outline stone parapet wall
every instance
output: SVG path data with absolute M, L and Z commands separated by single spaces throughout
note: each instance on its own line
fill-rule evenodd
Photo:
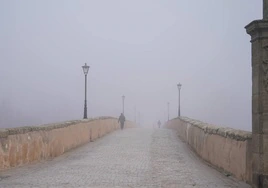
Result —
M 97 118 L 84 120 L 69 121 L 61 123 L 44 125 L 42 126 L 24 127 L 5 129 L 0 129 L 0 170 L 2 170 L 30 163 L 34 161 L 39 161 L 55 157 L 65 153 L 65 152 L 101 137 L 110 132 L 119 128 L 118 119 L 110 117 L 101 117 Z M 132 122 L 126 121 L 126 128 L 130 128 L 135 126 Z
M 252 136 L 251 132 L 237 130 L 230 128 L 219 127 L 185 117 L 181 117 L 168 121 L 165 127 L 173 129 L 177 131 L 181 139 L 190 145 L 193 150 L 203 159 L 207 162 L 211 164 L 219 169 L 223 170 L 226 174 L 230 174 L 241 180 L 251 183 L 252 171 L 251 138 Z

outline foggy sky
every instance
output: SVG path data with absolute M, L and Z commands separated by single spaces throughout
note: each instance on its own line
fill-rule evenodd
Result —
M 91 66 L 88 76 L 88 116 L 93 117 L 106 115 L 118 117 L 122 110 L 122 95 L 126 95 L 125 104 L 126 119 L 134 120 L 134 109 L 141 114 L 141 124 L 150 126 L 160 120 L 164 123 L 167 119 L 167 102 L 170 102 L 170 118 L 177 117 L 178 97 L 178 90 L 176 85 L 180 82 L 182 86 L 181 93 L 181 115 L 200 120 L 220 126 L 226 126 L 251 131 L 251 49 L 250 38 L 243 27 L 255 19 L 261 19 L 262 11 L 262 1 L 242 0 L 201 0 L 131 0 L 84 0 L 44 1 L 26 0 L 22 1 L 8 0 L 2 0 L 0 6 L 0 127 L 11 127 L 41 124 L 82 118 L 84 101 L 84 75 L 81 67 L 85 62 Z

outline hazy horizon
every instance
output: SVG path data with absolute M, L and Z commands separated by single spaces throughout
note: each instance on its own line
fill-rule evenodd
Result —
M 262 6 L 262 1 L 253 2 L 249 0 L 243 0 L 233 1 L 229 0 L 219 1 L 206 0 L 202 1 L 174 1 L 147 0 L 125 1 L 121 0 L 107 1 L 69 1 L 35 1 L 31 0 L 19 1 L 0 1 L 0 36 L 1 40 L 0 47 L 1 76 L 0 83 L 0 128 L 43 124 L 74 119 L 82 119 L 84 104 L 84 75 L 81 66 L 87 63 L 90 67 L 88 78 L 88 117 L 105 116 L 111 116 L 118 117 L 122 110 L 122 95 L 125 95 L 125 113 L 127 119 L 134 120 L 135 112 L 140 113 L 142 125 L 151 126 L 161 120 L 163 124 L 167 119 L 167 102 L 170 102 L 170 118 L 177 117 L 178 99 L 177 83 L 182 83 L 181 96 L 181 115 L 220 126 L 225 126 L 245 130 L 251 130 L 251 50 L 250 38 L 243 27 L 254 20 L 261 18 Z

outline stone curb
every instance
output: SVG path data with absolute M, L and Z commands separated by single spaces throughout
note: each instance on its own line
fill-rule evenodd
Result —
M 183 121 L 201 129 L 206 133 L 211 134 L 219 135 L 224 137 L 228 137 L 234 139 L 238 141 L 244 141 L 252 138 L 252 133 L 248 131 L 239 130 L 227 127 L 217 127 L 217 126 L 202 122 L 198 120 L 191 119 L 187 117 L 182 117 L 173 119 L 174 120 L 179 119 Z
M 29 132 L 38 131 L 49 131 L 55 129 L 63 128 L 66 127 L 80 123 L 85 123 L 98 120 L 113 119 L 117 119 L 117 118 L 106 116 L 102 116 L 104 117 L 99 117 L 83 120 L 85 119 L 79 120 L 74 120 L 63 122 L 51 124 L 46 124 L 38 126 L 25 126 L 21 127 L 11 128 L 0 129 L 0 138 L 5 138 L 10 135 L 20 134 L 24 134 Z

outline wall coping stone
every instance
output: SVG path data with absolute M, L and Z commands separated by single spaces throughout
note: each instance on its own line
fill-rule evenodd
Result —
M 98 120 L 113 119 L 117 119 L 117 118 L 106 116 L 101 116 L 103 117 L 98 117 L 87 119 L 77 120 L 73 120 L 62 122 L 49 124 L 45 124 L 37 126 L 27 126 L 12 128 L 6 128 L 0 129 L 0 139 L 2 138 L 6 138 L 10 135 L 23 134 L 30 132 L 37 131 L 49 131 L 55 129 L 63 128 L 66 127 L 80 123 L 85 123 Z
M 198 120 L 191 119 L 187 117 L 180 117 L 173 120 L 178 119 L 179 119 L 187 123 L 189 123 L 203 130 L 205 133 L 219 135 L 227 138 L 228 137 L 234 139 L 238 141 L 244 141 L 248 140 L 252 138 L 252 133 L 248 131 L 245 131 L 231 128 L 227 127 L 220 127 L 210 124 L 202 122 Z

